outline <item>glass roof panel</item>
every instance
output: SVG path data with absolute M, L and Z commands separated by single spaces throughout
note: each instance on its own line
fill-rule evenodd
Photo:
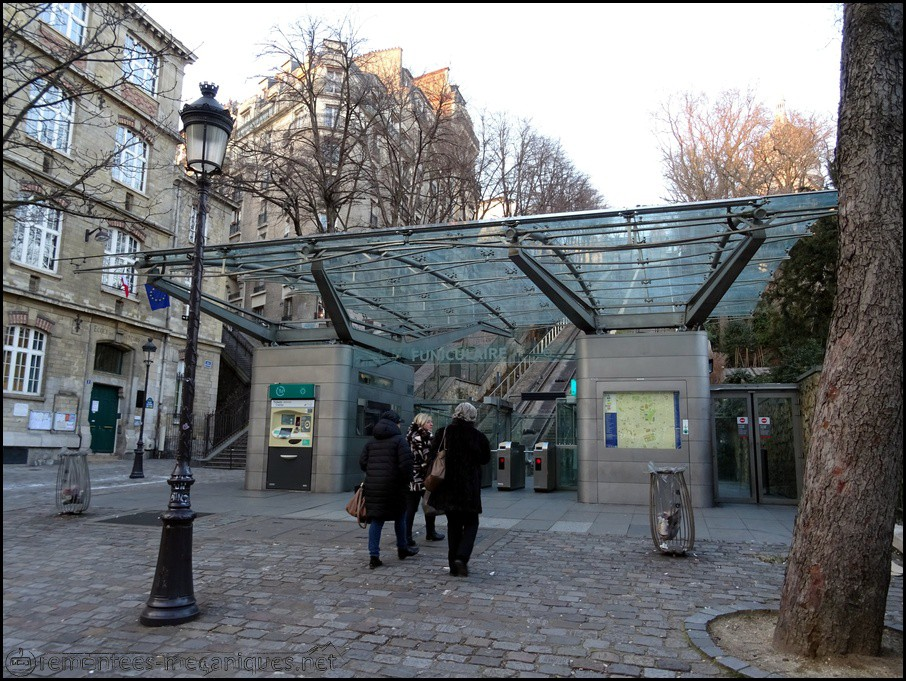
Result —
M 702 291 L 717 285 L 721 298 L 707 311 L 710 316 L 742 316 L 751 314 L 768 281 L 791 248 L 817 218 L 837 213 L 836 191 L 818 192 L 616 210 L 595 211 L 387 229 L 361 229 L 275 241 L 205 246 L 206 276 L 236 275 L 241 281 L 275 280 L 297 291 L 324 296 L 326 286 L 332 289 L 350 319 L 362 328 L 383 329 L 404 339 L 444 330 L 467 329 L 483 323 L 502 330 L 557 323 L 571 310 L 585 316 L 596 330 L 607 331 L 616 319 L 626 319 L 624 328 L 666 328 L 680 326 Z M 190 248 L 148 253 L 137 266 L 161 271 L 165 278 L 183 277 L 191 270 Z M 312 271 L 315 264 L 323 268 L 324 278 L 319 282 Z

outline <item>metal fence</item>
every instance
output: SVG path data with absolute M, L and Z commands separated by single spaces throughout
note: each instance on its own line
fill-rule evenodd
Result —
M 193 424 L 192 434 L 191 459 L 196 460 L 207 459 L 217 447 L 235 433 L 248 425 L 249 403 L 249 395 L 245 395 L 221 407 L 218 411 L 195 416 Z M 179 444 L 179 414 L 175 413 L 162 438 L 162 446 L 158 451 L 158 458 L 176 458 Z

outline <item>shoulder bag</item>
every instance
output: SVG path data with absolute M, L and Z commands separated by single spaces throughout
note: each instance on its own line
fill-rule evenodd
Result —
M 365 507 L 364 492 L 364 482 L 356 487 L 354 495 L 346 505 L 346 510 L 351 516 L 355 517 L 360 527 L 364 528 L 367 527 L 367 515 Z
M 428 474 L 424 481 L 424 488 L 430 492 L 434 492 L 439 488 L 445 477 L 445 449 L 446 429 L 444 432 L 444 438 L 439 449 Z

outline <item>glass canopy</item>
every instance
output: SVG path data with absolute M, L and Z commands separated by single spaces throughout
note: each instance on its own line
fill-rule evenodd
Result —
M 627 209 L 593 211 L 385 229 L 360 229 L 273 241 L 210 245 L 205 247 L 206 276 L 237 276 L 241 282 L 268 281 L 321 297 L 340 340 L 349 340 L 353 331 L 403 342 L 429 338 L 442 332 L 459 331 L 461 336 L 481 330 L 508 334 L 521 327 L 553 324 L 566 318 L 588 334 L 620 329 L 697 328 L 710 316 L 750 316 L 764 288 L 793 245 L 817 219 L 837 213 L 837 192 L 824 191 Z M 205 311 L 233 324 L 241 320 L 273 342 L 304 342 L 313 336 L 305 330 L 313 324 L 263 320 L 224 302 L 207 298 Z M 180 283 L 191 269 L 191 248 L 145 253 L 136 265 L 148 271 L 149 281 L 181 299 L 186 287 Z

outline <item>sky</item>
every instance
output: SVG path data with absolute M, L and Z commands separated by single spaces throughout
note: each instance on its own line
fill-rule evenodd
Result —
M 447 66 L 475 122 L 482 111 L 529 120 L 536 132 L 559 141 L 578 171 L 585 173 L 612 208 L 668 204 L 653 117 L 670 99 L 684 92 L 703 93 L 712 99 L 725 90 L 751 91 L 771 110 L 781 103 L 789 110 L 836 119 L 839 95 L 842 4 L 830 3 L 623 4 L 619 3 L 472 3 L 248 4 L 142 3 L 147 13 L 199 57 L 186 71 L 183 101 L 195 101 L 200 95 L 196 84 L 205 80 L 219 85 L 218 101 L 242 100 L 254 94 L 261 79 L 280 65 L 258 57 L 276 25 L 288 29 L 297 21 L 313 15 L 333 25 L 348 17 L 357 28 L 367 51 L 402 47 L 404 65 L 415 76 Z

